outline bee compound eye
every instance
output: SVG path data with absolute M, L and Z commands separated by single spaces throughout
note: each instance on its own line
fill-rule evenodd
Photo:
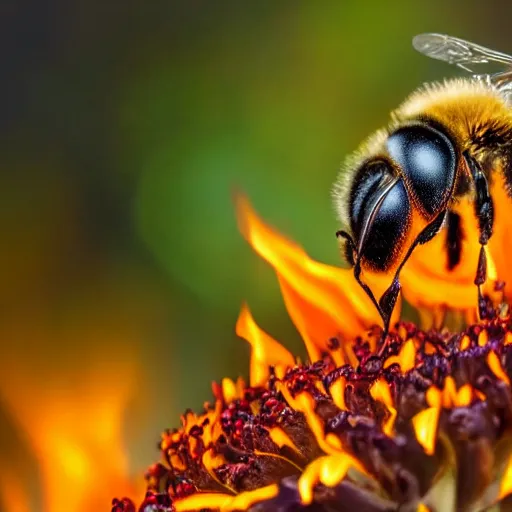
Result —
M 407 192 L 403 180 L 397 176 L 390 163 L 383 160 L 376 160 L 365 163 L 356 174 L 349 200 L 350 223 L 354 241 L 363 264 L 375 270 L 384 271 L 390 266 L 399 251 L 410 226 L 411 218 L 411 210 Z
M 395 261 L 400 252 L 411 225 L 411 211 L 407 191 L 401 178 L 391 187 L 380 204 L 368 219 L 368 224 L 365 237 L 360 252 L 360 256 L 368 267 L 378 271 L 386 271 Z
M 349 199 L 349 204 L 350 226 L 356 240 L 356 242 L 360 239 L 366 219 L 369 211 L 382 193 L 386 183 L 390 181 L 393 177 L 393 169 L 389 163 L 381 160 L 366 162 L 357 172 L 355 177 Z
M 455 182 L 457 159 L 454 144 L 445 134 L 433 127 L 423 124 L 405 126 L 398 129 L 387 138 L 387 151 L 392 160 L 399 165 L 417 201 L 427 218 L 431 218 L 444 208 L 449 198 Z

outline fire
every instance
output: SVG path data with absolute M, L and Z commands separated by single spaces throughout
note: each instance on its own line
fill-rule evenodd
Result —
M 389 357 L 386 361 L 384 367 L 386 368 L 390 366 L 394 363 L 398 363 L 400 366 L 402 372 L 406 372 L 414 368 L 415 364 L 416 356 L 416 350 L 413 338 L 408 340 L 404 343 L 398 355 Z
M 275 483 L 274 484 L 261 488 L 235 496 L 222 493 L 199 493 L 181 500 L 176 506 L 176 512 L 191 512 L 204 508 L 205 504 L 215 509 L 219 509 L 225 512 L 231 512 L 248 509 L 251 505 L 259 501 L 272 498 L 277 495 L 278 487 Z
M 432 385 L 427 391 L 426 396 L 426 400 L 429 406 L 434 407 L 442 407 L 446 408 L 457 407 L 463 407 L 469 405 L 473 398 L 475 391 L 470 384 L 465 384 L 458 389 L 452 376 L 446 376 L 444 387 L 442 390 Z
M 492 372 L 501 380 L 510 386 L 510 380 L 502 367 L 498 357 L 494 351 L 490 351 L 487 357 L 487 362 Z
M 320 482 L 328 487 L 333 487 L 342 480 L 352 467 L 362 473 L 365 473 L 364 469 L 357 459 L 344 452 L 339 454 L 331 455 L 320 457 L 310 464 L 303 473 L 300 478 L 298 484 L 298 488 L 304 505 L 310 505 L 313 500 L 313 491 L 316 484 Z
M 389 412 L 389 416 L 384 425 L 383 426 L 383 430 L 388 436 L 392 437 L 394 424 L 397 414 L 397 412 L 394 406 L 393 401 L 388 383 L 381 377 L 379 380 L 375 381 L 370 389 L 370 393 L 373 399 L 383 403 Z
M 251 345 L 249 385 L 242 379 L 225 378 L 213 387 L 215 403 L 205 403 L 203 413 L 186 412 L 179 429 L 165 431 L 160 445 L 164 462 L 149 469 L 148 494 L 140 508 L 172 508 L 178 512 L 206 509 L 225 511 L 290 507 L 336 508 L 338 502 L 354 507 L 381 502 L 375 509 L 405 507 L 422 512 L 437 509 L 438 492 L 427 490 L 457 473 L 457 509 L 466 510 L 469 503 L 490 504 L 510 493 L 512 486 L 512 458 L 503 474 L 503 460 L 494 459 L 493 451 L 512 414 L 510 395 L 511 364 L 508 344 L 512 341 L 511 327 L 502 307 L 490 310 L 487 319 L 458 333 L 438 329 L 424 330 L 408 322 L 392 322 L 390 334 L 371 327 L 381 322 L 375 307 L 356 281 L 351 270 L 331 267 L 312 260 L 304 250 L 261 221 L 245 198 L 239 196 L 237 204 L 240 229 L 252 248 L 275 269 L 290 316 L 306 345 L 310 361 L 303 363 L 256 324 L 247 305 L 243 305 L 236 326 L 236 333 Z M 429 295 L 431 285 L 436 289 L 430 298 L 419 297 L 417 305 L 440 306 L 433 313 L 444 314 L 444 302 L 448 296 L 435 277 L 422 285 Z M 449 284 L 458 290 L 455 309 L 470 316 L 476 310 L 466 295 L 475 290 L 473 281 L 463 280 Z M 378 295 L 390 282 L 366 275 L 362 278 Z M 115 512 L 133 511 L 133 502 L 114 502 Z M 491 259 L 489 281 L 495 279 L 494 263 Z M 498 474 L 500 482 L 491 482 Z
M 0 495 L 3 501 L 4 509 L 10 512 L 30 512 L 30 507 L 27 490 L 23 484 L 21 479 L 12 473 L 10 468 L 0 470 Z
M 418 413 L 412 418 L 413 428 L 414 428 L 416 437 L 418 441 L 428 455 L 433 455 L 435 451 L 438 421 L 440 413 L 440 407 L 431 407 L 426 409 L 425 409 Z
M 249 342 L 252 347 L 250 369 L 250 385 L 254 387 L 257 386 L 265 386 L 270 373 L 270 367 L 274 368 L 278 378 L 282 378 L 287 369 L 294 366 L 295 361 L 291 353 L 275 340 L 257 326 L 253 318 L 248 307 L 244 305 L 239 316 L 236 326 L 236 334 Z
M 38 463 L 42 489 L 42 512 L 94 512 L 109 509 L 113 490 L 122 494 L 143 495 L 142 480 L 137 487 L 130 482 L 127 452 L 123 442 L 123 425 L 124 415 L 135 385 L 136 370 L 133 362 L 117 363 L 114 358 L 103 353 L 103 362 L 83 371 L 79 365 L 62 370 L 64 374 L 43 379 L 20 361 L 3 368 L 0 384 L 0 397 L 18 426 Z M 23 473 L 15 475 L 3 470 L 0 474 L 0 498 L 9 512 L 27 512 L 31 510 L 29 492 L 25 485 Z
M 356 361 L 351 348 L 348 344 L 341 344 L 337 351 L 326 344 L 333 339 L 351 339 L 375 324 L 381 323 L 377 310 L 355 279 L 351 270 L 334 267 L 320 263 L 311 259 L 304 250 L 272 229 L 259 218 L 245 197 L 237 197 L 237 205 L 240 230 L 255 251 L 275 269 L 288 312 L 305 343 L 311 361 L 317 361 L 326 353 L 330 353 L 337 365 Z M 367 276 L 371 281 L 372 290 L 382 293 L 388 284 L 388 277 Z M 396 306 L 394 319 L 398 318 L 400 308 Z
M 499 498 L 503 498 L 512 492 L 512 455 L 508 461 L 502 479 L 500 483 L 500 489 Z
M 471 200 L 461 200 L 454 209 L 463 219 L 464 227 L 464 236 L 462 242 L 462 255 L 460 264 L 447 275 L 446 266 L 446 260 L 444 248 L 445 236 L 436 236 L 428 243 L 417 247 L 404 267 L 401 277 L 405 299 L 418 308 L 428 309 L 432 312 L 444 307 L 449 303 L 451 310 L 465 311 L 468 319 L 472 319 L 475 307 L 474 275 L 477 264 L 480 247 L 478 222 L 474 214 L 474 206 Z M 496 265 L 493 256 L 496 251 L 487 251 L 487 281 L 485 287 L 486 293 L 493 294 L 493 285 L 497 275 Z M 499 237 L 493 237 L 493 243 Z M 504 279 L 502 271 L 499 276 Z

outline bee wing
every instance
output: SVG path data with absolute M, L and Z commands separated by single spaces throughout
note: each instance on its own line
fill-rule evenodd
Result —
M 512 56 L 496 51 L 487 48 L 468 41 L 447 35 L 432 33 L 425 33 L 414 37 L 412 43 L 414 48 L 419 52 L 431 58 L 447 62 L 471 73 L 475 79 L 496 87 L 510 99 L 512 99 Z M 501 70 L 491 72 L 490 67 L 496 69 L 497 64 Z

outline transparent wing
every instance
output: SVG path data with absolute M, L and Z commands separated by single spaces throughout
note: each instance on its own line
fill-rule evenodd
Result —
M 508 97 L 512 98 L 512 56 L 451 36 L 433 33 L 428 33 L 415 36 L 412 42 L 415 49 L 419 52 L 431 58 L 447 62 L 471 73 L 475 79 L 496 87 Z

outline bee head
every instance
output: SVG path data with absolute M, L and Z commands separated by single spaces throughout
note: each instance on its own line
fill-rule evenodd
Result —
M 449 200 L 452 195 L 456 178 L 457 158 L 455 147 L 450 138 L 437 128 L 425 123 L 416 123 L 399 127 L 390 133 L 385 140 L 383 154 L 366 160 L 356 169 L 348 197 L 348 218 L 353 240 L 344 247 L 348 261 L 353 264 L 357 258 L 363 266 L 376 271 L 386 271 L 394 265 L 402 251 L 411 228 L 413 207 L 432 228 L 418 243 L 424 243 L 431 239 L 440 229 Z

